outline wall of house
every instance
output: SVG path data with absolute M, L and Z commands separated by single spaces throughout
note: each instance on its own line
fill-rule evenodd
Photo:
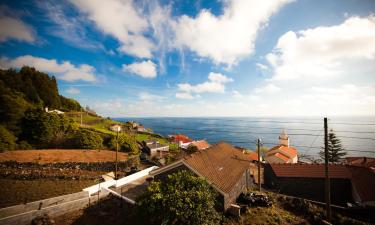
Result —
M 284 194 L 297 197 L 309 199 L 316 201 L 325 202 L 325 179 L 323 178 L 282 177 L 277 177 L 269 165 L 265 167 L 265 183 L 266 187 L 273 189 L 278 192 Z M 352 195 L 351 187 L 351 183 L 349 179 L 334 179 L 330 178 L 331 186 L 331 203 L 337 205 L 346 206 L 346 202 L 353 202 Z
M 240 194 L 247 188 L 249 188 L 254 185 L 253 179 L 251 178 L 249 169 L 246 171 L 245 171 L 241 177 L 230 192 L 226 195 L 224 197 L 224 210 L 227 210 L 230 206 L 231 204 L 236 203 L 236 201 Z

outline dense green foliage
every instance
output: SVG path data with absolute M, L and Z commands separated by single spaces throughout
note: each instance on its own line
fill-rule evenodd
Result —
M 118 146 L 120 151 L 123 151 L 128 152 L 131 154 L 136 155 L 140 154 L 140 152 L 135 135 L 136 134 L 126 133 L 120 133 L 118 137 Z M 111 138 L 110 145 L 113 150 L 116 150 L 117 139 L 117 135 L 116 135 Z
M 341 143 L 340 139 L 338 139 L 332 129 L 330 131 L 328 134 L 328 161 L 332 163 L 336 163 L 342 161 L 342 160 L 347 153 L 346 153 L 341 144 Z M 322 160 L 326 159 L 325 158 L 324 147 L 323 150 L 319 153 Z
M 143 221 L 148 224 L 219 224 L 220 215 L 215 209 L 215 205 L 216 193 L 203 178 L 195 176 L 191 173 L 187 171 L 182 171 L 168 176 L 166 180 L 162 182 L 152 182 L 148 187 L 144 194 L 138 198 L 138 211 L 140 218 L 149 221 Z
M 3 150 L 39 148 L 72 146 L 73 143 L 67 143 L 73 133 L 72 124 L 65 116 L 52 113 L 45 113 L 44 107 L 66 111 L 73 110 L 78 111 L 82 108 L 77 101 L 59 95 L 56 79 L 34 69 L 35 68 L 25 67 L 18 71 L 12 69 L 6 70 L 0 70 L 0 104 L 1 148 Z
M 102 137 L 98 134 L 92 131 L 81 129 L 81 130 L 75 133 L 75 138 L 76 148 L 89 149 L 101 149 L 103 146 L 103 141 Z
M 4 127 L 5 126 L 0 125 L 0 152 L 1 152 L 5 150 L 12 150 L 16 148 L 16 137 Z

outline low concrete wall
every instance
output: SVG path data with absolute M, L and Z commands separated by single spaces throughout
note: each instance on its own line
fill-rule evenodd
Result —
M 17 205 L 5 208 L 0 209 L 0 218 L 8 217 L 9 216 L 19 214 L 30 211 L 35 210 L 37 210 L 56 205 L 71 201 L 88 197 L 88 192 L 84 191 L 75 193 L 72 194 L 64 195 L 52 198 L 36 201 L 24 204 Z
M 37 210 L 33 210 L 26 212 L 6 217 L 0 219 L 0 225 L 24 225 L 28 224 L 36 217 L 44 214 L 48 214 L 49 216 L 54 217 L 58 216 L 74 211 L 86 208 L 90 204 L 94 203 L 98 200 L 98 196 L 94 196 L 90 197 L 86 197 L 79 199 L 62 203 L 63 204 L 54 205 Z M 106 192 L 100 193 L 100 198 L 106 197 L 110 193 Z
M 160 168 L 156 166 L 153 166 L 148 168 L 133 174 L 120 179 L 116 181 L 115 188 L 122 186 L 126 184 L 134 181 L 145 176 L 146 176 L 152 171 L 158 168 Z

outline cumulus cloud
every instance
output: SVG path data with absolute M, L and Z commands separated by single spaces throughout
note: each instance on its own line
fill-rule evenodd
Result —
M 223 1 L 224 7 L 222 15 L 218 16 L 213 15 L 209 10 L 202 10 L 195 18 L 184 15 L 180 17 L 174 26 L 176 38 L 175 45 L 186 47 L 201 57 L 206 57 L 211 59 L 216 63 L 235 64 L 241 59 L 253 53 L 254 49 L 254 44 L 258 30 L 268 22 L 269 18 L 283 6 L 292 1 L 290 0 L 267 0 L 263 1 L 251 0 L 231 0 L 227 1 Z
M 178 98 L 192 99 L 193 97 L 192 93 L 197 93 L 195 94 L 204 93 L 224 93 L 225 91 L 225 83 L 234 81 L 233 80 L 233 79 L 219 73 L 210 72 L 208 77 L 208 81 L 196 85 L 192 85 L 188 83 L 182 83 L 178 84 L 178 91 L 176 95 L 177 99 Z
M 71 88 L 68 88 L 65 92 L 69 94 L 75 95 L 80 93 L 80 90 L 79 89 L 74 87 L 69 87 Z
M 281 88 L 271 83 L 269 83 L 264 86 L 256 88 L 254 92 L 258 94 L 272 94 L 277 92 L 281 90 Z
M 23 66 L 29 66 L 34 67 L 38 70 L 50 73 L 50 75 L 55 75 L 58 79 L 72 82 L 75 81 L 80 80 L 92 82 L 96 81 L 96 78 L 94 74 L 95 68 L 87 64 L 82 64 L 78 66 L 74 65 L 68 61 L 63 61 L 59 63 L 56 59 L 47 59 L 39 57 L 35 57 L 30 55 L 21 56 L 13 59 L 6 58 L 4 57 L 0 59 L 0 67 L 5 69 L 8 68 L 20 68 Z
M 160 101 L 165 98 L 164 97 L 157 95 L 151 94 L 147 92 L 141 92 L 138 96 L 141 101 L 146 101 L 146 102 L 150 101 L 155 102 Z
M 35 34 L 36 34 L 33 28 L 25 23 L 21 20 L 20 19 L 7 16 L 3 15 L 0 15 L 0 42 L 4 42 L 13 39 L 20 41 L 22 41 L 32 43 L 36 41 Z
M 136 62 L 131 64 L 125 65 L 125 63 L 122 67 L 124 72 L 129 72 L 133 74 L 138 75 L 145 78 L 155 78 L 157 75 L 157 71 L 156 69 L 157 65 L 150 60 L 146 60 L 148 61 Z
M 280 37 L 273 51 L 266 56 L 267 60 L 274 70 L 273 80 L 290 80 L 302 78 L 326 78 L 356 74 L 367 75 L 375 72 L 375 16 L 363 17 L 365 18 L 353 17 L 347 19 L 341 24 L 334 26 L 324 26 L 298 31 L 299 32 L 289 31 Z
M 144 37 L 144 33 L 148 30 L 149 27 L 147 19 L 142 16 L 136 9 L 132 0 L 123 1 L 119 0 L 109 0 L 105 1 L 97 0 L 70 0 L 73 5 L 74 5 L 82 12 L 103 32 L 110 35 L 118 40 L 120 43 L 119 51 L 131 55 L 142 58 L 151 58 L 154 45 L 150 40 Z
M 177 92 L 175 95 L 176 98 L 180 99 L 184 99 L 189 100 L 194 99 L 194 97 L 191 93 L 183 92 Z

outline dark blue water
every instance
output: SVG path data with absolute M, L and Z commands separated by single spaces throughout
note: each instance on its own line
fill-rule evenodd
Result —
M 151 129 L 156 133 L 167 136 L 165 135 L 180 133 L 185 134 L 193 139 L 205 139 L 212 144 L 221 141 L 225 141 L 237 146 L 248 148 L 252 150 L 256 149 L 255 139 L 260 138 L 265 147 L 272 147 L 278 144 L 278 137 L 282 129 L 285 129 L 290 139 L 290 145 L 296 147 L 299 153 L 316 157 L 324 144 L 323 139 L 324 129 L 323 118 L 237 118 L 239 117 L 231 118 L 176 118 L 168 117 L 166 118 L 119 118 L 118 121 L 136 121 Z M 341 117 L 339 118 L 329 118 L 328 125 L 328 129 L 333 129 L 341 141 L 343 146 L 347 151 L 348 155 L 355 156 L 362 156 L 375 157 L 375 117 Z

